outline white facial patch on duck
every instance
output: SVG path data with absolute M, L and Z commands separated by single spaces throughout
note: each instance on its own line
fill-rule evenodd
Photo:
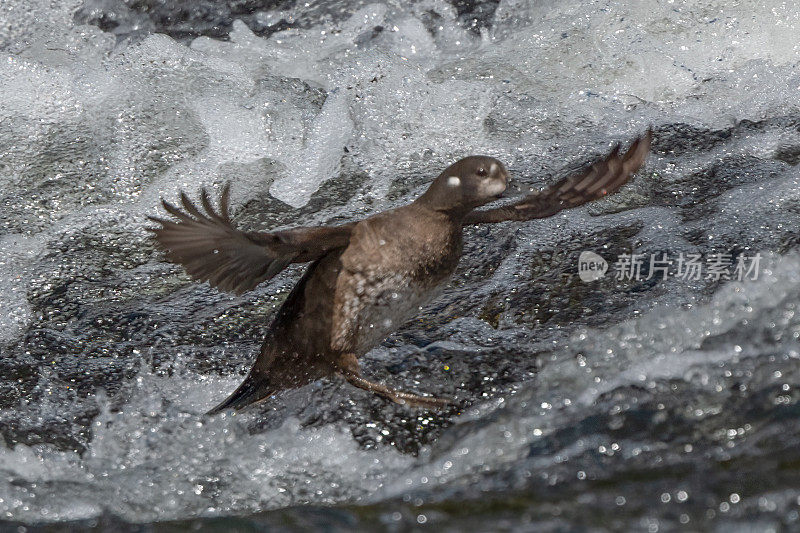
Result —
M 482 196 L 495 196 L 503 193 L 506 188 L 506 184 L 504 180 L 500 179 L 487 179 L 482 181 L 479 187 L 479 191 Z
M 449 176 L 447 180 L 447 185 L 451 187 L 456 187 L 460 186 L 461 182 L 460 178 L 456 176 Z
M 490 175 L 494 175 L 495 172 L 497 168 L 497 164 L 496 163 L 492 163 L 490 167 Z

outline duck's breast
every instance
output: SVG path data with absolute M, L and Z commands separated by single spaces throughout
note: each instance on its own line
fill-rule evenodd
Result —
M 461 252 L 461 234 L 448 225 L 435 226 L 439 220 L 427 220 L 422 216 L 404 217 L 402 212 L 400 216 L 365 220 L 355 229 L 350 247 L 342 254 L 342 270 L 337 281 L 336 300 L 338 316 L 334 316 L 332 342 L 337 350 L 353 352 L 360 356 L 367 352 L 410 319 L 419 313 L 420 309 L 438 295 L 456 268 Z M 398 224 L 402 224 L 402 231 L 398 231 Z

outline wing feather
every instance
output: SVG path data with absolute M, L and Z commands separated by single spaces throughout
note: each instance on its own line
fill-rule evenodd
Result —
M 240 294 L 273 277 L 293 262 L 307 262 L 320 257 L 331 250 L 346 246 L 349 242 L 353 224 L 330 227 L 300 227 L 289 230 L 267 233 L 245 232 L 233 227 L 229 213 L 230 187 L 226 184 L 220 196 L 218 210 L 214 207 L 207 191 L 203 189 L 200 195 L 200 208 L 184 193 L 180 192 L 181 209 L 162 199 L 162 205 L 165 211 L 177 219 L 177 221 L 151 216 L 147 218 L 160 226 L 148 229 L 153 233 L 157 244 L 165 253 L 168 260 L 182 265 L 190 276 L 197 281 L 208 281 L 210 285 L 222 290 Z
M 544 189 L 527 196 L 512 204 L 485 210 L 477 210 L 469 213 L 465 219 L 465 224 L 493 223 L 507 221 L 521 221 L 552 216 L 564 209 L 576 207 L 615 192 L 631 178 L 644 164 L 649 153 L 652 139 L 652 130 L 648 130 L 646 134 L 636 140 L 624 154 L 620 154 L 620 146 L 616 145 L 604 159 L 593 164 L 587 171 L 567 177 Z

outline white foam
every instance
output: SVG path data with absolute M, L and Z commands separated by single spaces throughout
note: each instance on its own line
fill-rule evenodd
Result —
M 270 194 L 294 207 L 301 207 L 307 203 L 323 182 L 338 175 L 343 149 L 351 138 L 353 131 L 353 123 L 349 116 L 350 98 L 346 91 L 341 90 L 329 94 L 322 109 L 313 122 L 305 146 L 288 162 L 286 175 L 274 182 L 270 189 Z
M 502 1 L 492 31 L 479 38 L 458 27 L 454 10 L 440 2 L 421 2 L 405 11 L 367 5 L 342 22 L 289 30 L 261 39 L 237 21 L 228 43 L 200 37 L 187 47 L 162 34 L 113 48 L 114 38 L 95 28 L 72 26 L 71 11 L 78 3 L 7 0 L 0 72 L 0 153 L 6 166 L 0 176 L 3 191 L 55 191 L 46 210 L 21 193 L 4 205 L 4 221 L 17 228 L 0 239 L 0 341 L 12 341 L 34 321 L 26 295 L 33 277 L 52 264 L 42 260 L 50 242 L 68 245 L 79 228 L 137 229 L 133 221 L 155 212 L 159 197 L 226 181 L 230 165 L 254 165 L 232 185 L 235 203 L 268 191 L 291 206 L 303 206 L 326 180 L 341 176 L 344 146 L 378 200 L 400 179 L 422 184 L 461 156 L 485 152 L 530 175 L 605 146 L 609 136 L 629 136 L 653 120 L 722 126 L 795 105 L 798 86 L 798 13 L 787 3 L 772 1 L 737 7 L 720 0 L 673 3 L 613 2 L 598 10 L 596 3 Z M 450 448 L 435 450 L 445 458 L 414 460 L 389 449 L 362 451 L 339 425 L 300 429 L 295 421 L 251 436 L 237 419 L 204 420 L 198 415 L 237 383 L 189 374 L 163 378 L 142 371 L 136 390 L 115 413 L 105 406 L 83 456 L 43 446 L 0 448 L 0 467 L 14 481 L 48 481 L 29 491 L 23 483 L 0 481 L 0 516 L 34 522 L 95 516 L 108 509 L 135 521 L 272 508 L 307 501 L 327 503 L 398 495 L 429 482 L 442 483 L 511 461 L 525 453 L 535 431 L 558 427 L 558 414 L 538 407 L 566 394 L 583 409 L 607 391 L 644 380 L 678 378 L 694 367 L 713 366 L 730 353 L 698 350 L 698 343 L 714 333 L 725 333 L 798 288 L 798 258 L 777 259 L 763 281 L 731 286 L 695 312 L 677 312 L 666 306 L 609 331 L 589 330 L 558 349 L 528 398 L 530 414 L 503 421 L 501 401 L 478 407 L 480 415 L 497 412 L 497 417 Z M 582 212 L 515 229 L 521 241 L 542 245 L 560 230 L 592 231 L 611 223 Z M 641 222 L 650 242 L 682 223 L 675 214 L 654 206 L 617 216 L 615 223 Z M 756 199 L 777 204 L 794 198 L 795 183 L 785 182 L 767 192 L 737 190 L 721 198 L 722 207 L 736 211 Z M 464 318 L 451 324 L 462 336 L 437 345 L 475 351 L 480 341 L 501 335 L 477 319 Z M 475 290 L 480 297 L 529 269 L 530 255 L 508 254 L 495 272 L 493 281 Z M 32 419 L 62 416 L 56 403 L 22 407 Z M 348 214 L 376 210 L 369 198 L 354 197 L 345 209 Z M 431 9 L 439 16 L 434 35 L 424 28 Z M 576 368 L 575 353 L 582 351 L 593 368 Z M 757 151 L 768 155 L 782 139 L 775 137 Z M 256 162 L 275 161 L 267 177 Z
M 0 237 L 0 303 L 0 342 L 7 342 L 13 340 L 29 325 L 33 318 L 27 297 L 27 293 L 29 286 L 29 280 L 32 275 L 31 264 L 44 247 L 40 239 L 11 234 Z
M 195 515 L 242 513 L 306 502 L 333 503 L 365 497 L 381 488 L 390 474 L 413 460 L 390 450 L 360 450 L 350 433 L 330 424 L 319 428 L 301 428 L 296 420 L 289 419 L 277 428 L 249 436 L 245 425 L 249 417 L 224 415 L 210 419 L 201 416 L 210 396 L 222 397 L 235 384 L 235 380 L 216 380 L 190 374 L 161 377 L 142 372 L 136 380 L 132 397 L 121 410 L 112 413 L 102 393 L 97 396 L 102 413 L 94 420 L 89 448 L 81 457 L 74 452 L 56 451 L 47 446 L 18 445 L 11 449 L 0 445 L 0 470 L 13 479 L 23 479 L 49 488 L 35 494 L 12 484 L 0 482 L 0 515 L 20 520 L 56 521 L 91 518 L 106 508 L 125 519 L 136 523 Z M 164 411 L 164 401 L 174 405 Z

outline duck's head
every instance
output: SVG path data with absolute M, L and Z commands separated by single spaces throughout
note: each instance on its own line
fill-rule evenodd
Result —
M 454 163 L 445 169 L 433 182 L 425 193 L 417 200 L 430 208 L 440 211 L 465 212 L 495 200 L 500 197 L 507 187 L 510 177 L 502 163 L 493 157 L 485 156 L 469 156 Z

